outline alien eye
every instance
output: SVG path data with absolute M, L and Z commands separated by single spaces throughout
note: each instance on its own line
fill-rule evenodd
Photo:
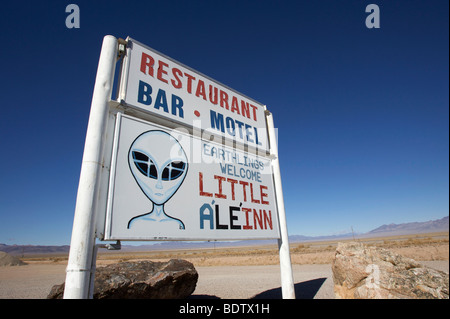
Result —
M 134 162 L 139 171 L 146 176 L 155 179 L 157 179 L 157 170 L 155 165 L 151 159 L 146 155 L 140 152 L 136 151 L 132 151 L 132 154 Z
M 185 169 L 186 165 L 184 162 L 180 161 L 175 161 L 170 163 L 163 169 L 162 176 L 162 180 L 165 181 L 169 181 L 174 180 L 181 176 L 183 173 Z

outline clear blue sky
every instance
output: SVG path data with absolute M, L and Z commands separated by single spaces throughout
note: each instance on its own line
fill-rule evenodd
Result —
M 449 1 L 443 0 L 250 1 L 74 1 L 16 1 L 3 3 L 0 13 L 1 73 L 0 81 L 2 111 L 0 115 L 0 244 L 69 244 L 84 143 L 96 70 L 103 36 L 108 34 L 124 38 L 129 36 L 265 104 L 272 113 L 279 133 L 279 152 L 289 233 L 305 235 L 324 235 L 347 231 L 365 232 L 386 223 L 433 220 L 449 214 Z M 366 4 L 379 4 L 381 29 L 366 29 Z M 81 12 L 79 29 L 66 29 L 66 5 L 77 3 Z

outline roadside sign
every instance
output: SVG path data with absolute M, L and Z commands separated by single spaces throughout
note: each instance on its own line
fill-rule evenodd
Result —
M 127 53 L 123 73 L 123 80 L 121 84 L 121 99 L 126 105 L 151 114 L 157 117 L 161 117 L 182 125 L 192 126 L 196 125 L 218 136 L 227 138 L 260 150 L 268 151 L 267 130 L 264 105 L 162 54 L 128 37 L 127 42 Z
M 106 240 L 217 240 L 279 238 L 277 211 L 270 160 L 253 154 L 208 141 L 178 130 L 172 130 L 135 118 L 119 114 L 117 118 L 115 138 L 106 224 Z
M 283 298 L 295 298 L 277 146 L 272 115 L 265 106 L 170 58 L 129 38 L 125 40 L 105 35 L 99 60 L 80 175 L 68 264 L 66 270 L 64 298 L 92 298 L 97 248 L 102 247 L 118 249 L 122 240 L 203 240 L 278 239 Z M 111 100 L 117 57 L 123 57 L 117 102 Z M 96 239 L 119 241 L 113 245 L 95 245 Z

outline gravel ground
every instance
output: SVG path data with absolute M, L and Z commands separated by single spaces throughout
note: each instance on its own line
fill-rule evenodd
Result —
M 271 266 L 224 266 L 196 267 L 199 277 L 196 290 L 191 298 L 231 298 L 235 299 L 260 298 L 281 298 L 280 279 L 280 271 L 279 266 L 269 265 Z M 23 266 L 0 267 L 0 299 L 41 299 L 45 298 L 53 285 L 64 282 L 66 265 L 56 264 L 31 264 Z M 315 264 L 313 265 L 293 265 L 293 271 L 296 294 L 297 298 L 316 299 L 330 299 L 334 298 L 331 264 Z M 449 272 L 449 261 L 422 262 L 429 267 Z
M 52 286 L 56 284 L 59 284 L 65 281 L 65 273 L 66 265 L 50 264 L 30 264 L 22 266 L 18 266 L 0 267 L 0 298 L 5 299 L 39 299 L 46 298 Z
M 205 297 L 234 298 L 241 299 L 254 298 L 281 298 L 280 279 L 280 268 L 276 265 L 269 266 L 235 266 L 213 267 L 196 267 L 199 274 L 199 280 L 193 296 Z M 296 294 L 297 298 L 308 298 L 327 299 L 334 298 L 332 274 L 330 264 L 323 265 L 293 265 L 293 271 Z

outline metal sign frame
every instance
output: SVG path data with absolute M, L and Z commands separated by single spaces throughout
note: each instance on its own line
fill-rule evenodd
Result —
M 121 113 L 137 116 L 144 120 L 150 120 L 154 123 L 163 124 L 169 128 L 179 124 L 172 121 L 157 117 L 141 110 L 129 107 L 122 99 L 125 93 L 123 83 L 119 86 L 118 101 L 111 100 L 116 64 L 127 43 L 110 35 L 104 37 L 99 61 L 86 137 L 76 204 L 68 263 L 66 273 L 64 299 L 79 299 L 92 298 L 97 249 L 101 247 L 115 249 L 115 245 L 96 244 L 96 238 L 101 240 L 105 238 L 105 231 L 104 227 L 106 215 L 110 172 L 113 159 L 113 135 L 116 116 Z M 265 155 L 269 157 L 272 163 L 274 189 L 278 213 L 279 235 L 278 241 L 280 260 L 282 295 L 286 300 L 295 298 L 284 203 L 278 157 L 278 153 L 272 114 L 265 109 L 264 113 L 267 126 L 268 144 L 269 148 L 264 150 Z M 130 76 L 127 61 L 121 71 L 120 81 Z M 252 149 L 251 145 L 247 145 L 234 141 L 232 145 L 237 149 L 242 148 Z M 190 131 L 195 132 L 196 128 L 194 124 Z

